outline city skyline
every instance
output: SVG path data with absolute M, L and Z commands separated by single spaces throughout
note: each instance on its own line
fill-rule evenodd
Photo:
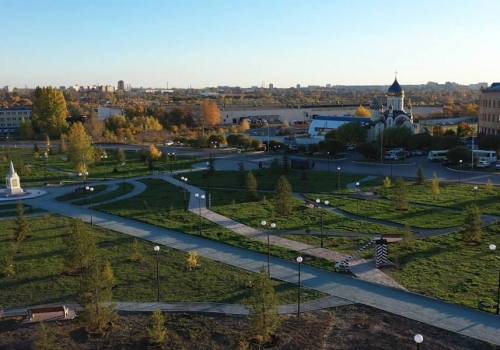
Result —
M 463 1 L 357 1 L 349 2 L 316 0 L 308 1 L 267 1 L 263 0 L 232 2 L 227 0 L 145 1 L 139 3 L 129 0 L 99 1 L 22 0 L 3 4 L 5 27 L 14 29 L 4 40 L 0 66 L 7 67 L 0 76 L 0 84 L 18 87 L 86 85 L 116 85 L 119 79 L 134 87 L 176 88 L 200 88 L 216 86 L 267 87 L 270 83 L 279 88 L 314 85 L 391 85 L 396 71 L 400 85 L 418 85 L 433 81 L 442 84 L 448 81 L 464 85 L 498 81 L 495 64 L 500 54 L 495 35 L 500 29 L 495 17 L 500 10 L 500 3 L 482 0 L 471 3 Z

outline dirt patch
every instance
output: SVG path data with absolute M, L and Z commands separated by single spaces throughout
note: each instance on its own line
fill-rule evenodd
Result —
M 358 305 L 350 305 L 327 310 L 303 313 L 299 319 L 294 315 L 283 316 L 281 326 L 272 339 L 274 344 L 268 349 L 293 350 L 297 349 L 318 350 L 334 349 L 371 350 L 381 349 L 414 350 L 416 346 L 412 337 L 419 332 L 424 338 L 422 349 L 464 350 L 477 349 L 500 350 L 499 347 L 369 307 Z M 226 315 L 186 314 L 166 314 L 169 338 L 164 347 L 170 349 L 238 349 L 240 341 L 252 339 L 246 317 Z M 62 349 L 123 349 L 160 349 L 163 347 L 149 346 L 144 335 L 150 320 L 150 313 L 121 313 L 119 319 L 107 334 L 101 336 L 89 335 L 76 320 L 67 322 L 56 322 L 48 324 L 51 331 L 55 333 Z M 20 319 L 0 319 L 0 349 L 29 350 L 36 326 L 19 326 Z M 257 345 L 251 348 L 258 349 Z

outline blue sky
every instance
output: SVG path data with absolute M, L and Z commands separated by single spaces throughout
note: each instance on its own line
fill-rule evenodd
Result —
M 277 87 L 336 84 L 343 85 L 392 84 L 396 69 L 401 85 L 452 81 L 463 84 L 500 81 L 500 1 L 482 0 L 467 1 L 459 0 L 397 0 L 151 0 L 2 0 L 1 4 L 3 19 L 2 48 L 0 52 L 0 86 L 74 85 L 116 85 L 120 79 L 133 86 L 158 87 L 199 88 L 222 85 L 245 87 L 272 83 Z

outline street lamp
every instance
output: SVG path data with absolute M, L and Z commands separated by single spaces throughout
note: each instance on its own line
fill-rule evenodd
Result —
M 323 212 L 322 208 L 319 207 L 319 204 L 321 204 L 321 200 L 320 199 L 316 199 L 316 203 L 318 204 L 318 207 L 321 211 L 321 248 L 325 247 L 324 246 L 324 239 L 323 228 L 324 230 Z M 325 200 L 324 203 L 327 207 L 329 205 L 329 201 L 327 200 Z
M 474 186 L 473 188 L 474 192 L 474 205 L 476 202 L 476 193 L 478 189 L 478 186 Z
M 337 180 L 338 184 L 338 191 L 340 191 L 340 172 L 341 168 L 339 167 L 337 167 L 338 177 L 338 182 Z
M 423 341 L 423 336 L 421 334 L 417 334 L 414 336 L 414 340 L 417 345 L 417 350 L 421 349 L 420 348 L 420 345 Z
M 173 156 L 175 161 L 175 152 L 171 152 L 167 153 L 167 154 L 169 158 L 170 172 L 173 173 L 173 162 L 172 158 Z
M 327 155 L 327 172 L 329 172 L 330 166 L 330 153 L 328 150 Z
M 212 159 L 209 159 L 211 160 L 206 162 L 207 168 L 207 198 L 209 198 L 207 205 L 207 208 L 209 208 L 210 198 L 210 179 L 212 168 Z
M 45 150 L 44 157 L 44 177 L 46 180 L 46 172 L 47 162 L 49 149 L 48 151 L 48 148 L 46 152 Z
M 101 155 L 100 157 L 104 164 L 105 167 L 106 165 L 106 163 L 107 155 Z
M 303 258 L 300 256 L 299 255 L 296 259 L 296 261 L 298 265 L 298 292 L 297 297 L 298 295 L 297 302 L 298 300 L 297 309 L 297 317 L 299 320 L 300 316 L 300 306 L 301 288 L 301 263 L 303 262 Z
M 159 272 L 159 253 L 160 247 L 157 245 L 153 247 L 156 254 L 156 268 L 157 286 L 157 300 L 159 303 L 160 299 L 160 291 Z
M 459 162 L 459 186 L 461 183 L 461 171 L 462 163 L 462 159 L 460 159 Z
M 268 277 L 271 278 L 270 267 L 270 232 L 268 229 L 267 233 L 267 237 L 268 253 L 267 265 L 269 266 L 267 268 L 268 272 Z M 268 223 L 264 220 L 262 220 L 261 223 L 262 226 L 266 226 L 267 224 Z M 272 229 L 276 228 L 276 224 L 275 223 L 271 223 L 270 226 Z
M 87 195 L 86 190 L 87 188 L 86 183 L 86 179 L 88 175 L 88 172 L 86 171 L 79 173 L 79 176 L 83 178 L 84 186 L 84 203 L 87 204 Z
M 199 203 L 199 233 L 200 237 L 202 234 L 202 224 L 201 207 L 201 201 L 205 199 L 205 195 L 200 195 L 197 193 L 194 194 L 195 198 L 197 198 Z
M 500 315 L 500 267 L 499 270 L 499 279 L 498 283 L 497 300 L 497 315 Z M 495 251 L 496 249 L 496 245 L 494 244 L 490 244 L 489 247 L 491 251 Z
M 359 187 L 360 183 L 358 182 L 356 182 L 356 194 L 357 200 L 356 198 L 357 204 L 357 214 L 359 214 Z
M 90 192 L 90 214 L 91 218 L 90 222 L 92 226 L 93 225 L 92 204 L 92 193 L 94 190 L 94 188 L 92 187 L 88 187 L 88 185 L 85 189 L 85 190 Z
M 187 177 L 181 177 L 181 181 L 183 182 L 183 190 L 185 206 L 185 210 L 187 213 L 188 209 L 186 194 L 186 187 L 185 183 L 188 181 Z
M 125 170 L 126 162 L 122 162 L 121 164 L 122 168 L 123 180 L 122 185 L 123 183 L 122 189 L 123 187 L 123 192 L 125 192 Z

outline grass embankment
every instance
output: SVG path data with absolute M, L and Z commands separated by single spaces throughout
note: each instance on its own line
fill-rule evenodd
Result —
M 67 230 L 67 218 L 47 215 L 44 217 L 29 219 L 32 230 L 31 237 L 19 244 L 19 253 L 14 256 L 16 276 L 0 278 L 0 306 L 19 306 L 58 302 L 71 302 L 77 300 L 77 288 L 79 277 L 66 274 L 64 238 Z M 199 258 L 200 267 L 194 270 L 187 269 L 187 253 L 162 246 L 159 254 L 160 300 L 168 302 L 193 301 L 240 303 L 249 295 L 249 282 L 254 277 L 252 273 L 204 258 Z M 113 291 L 113 300 L 122 301 L 149 301 L 156 300 L 156 262 L 153 250 L 154 243 L 138 239 L 139 250 L 144 260 L 135 262 L 130 260 L 134 237 L 122 234 L 95 226 L 86 226 L 87 230 L 92 230 L 98 242 L 100 256 L 111 263 L 118 284 Z M 296 301 L 296 285 L 274 282 L 280 304 L 292 303 Z M 0 221 L 0 257 L 10 249 L 10 221 Z M 306 300 L 314 299 L 324 295 L 307 289 L 303 295 Z
M 145 222 L 158 226 L 194 235 L 199 235 L 199 216 L 193 213 L 184 210 L 186 204 L 183 193 L 179 191 L 178 187 L 162 180 L 147 179 L 142 181 L 148 186 L 147 190 L 135 197 L 107 204 L 96 206 L 95 209 L 121 216 Z M 240 235 L 202 218 L 202 237 L 258 252 L 267 254 L 267 243 Z M 298 254 L 294 251 L 271 245 L 271 255 L 288 260 L 294 260 Z M 332 263 L 322 259 L 315 259 L 304 254 L 305 260 L 312 259 L 308 263 L 314 266 L 332 269 Z

